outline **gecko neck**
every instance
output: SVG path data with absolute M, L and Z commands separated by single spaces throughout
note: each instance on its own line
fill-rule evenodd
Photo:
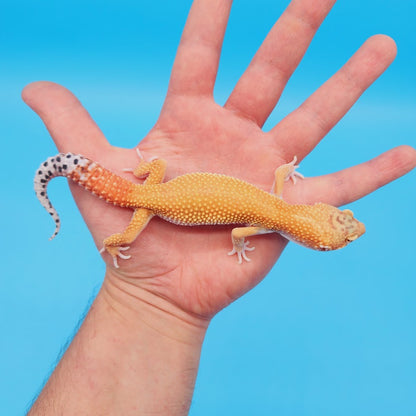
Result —
M 272 216 L 272 224 L 270 224 L 272 229 L 278 232 L 289 236 L 294 230 L 304 226 L 305 222 L 310 223 L 314 220 L 311 216 L 311 211 L 313 211 L 313 205 L 299 204 L 292 204 L 287 202 L 280 198 L 276 198 L 274 206 L 274 212 Z

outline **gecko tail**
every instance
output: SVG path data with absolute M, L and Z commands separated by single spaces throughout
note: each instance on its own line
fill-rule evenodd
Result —
M 60 229 L 60 219 L 58 214 L 49 199 L 47 193 L 47 186 L 50 180 L 58 176 L 62 176 L 67 177 L 74 171 L 76 167 L 84 165 L 90 161 L 82 156 L 71 153 L 62 153 L 49 158 L 41 164 L 36 172 L 34 180 L 34 187 L 36 195 L 42 205 L 51 216 L 55 223 L 55 230 L 50 239 L 51 240 L 57 235 Z

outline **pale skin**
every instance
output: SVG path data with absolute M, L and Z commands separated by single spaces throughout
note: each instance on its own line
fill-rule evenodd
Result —
M 256 250 L 251 253 L 252 262 L 242 265 L 226 254 L 231 248 L 230 227 L 180 227 L 154 218 L 130 249 L 131 259 L 119 262 L 120 268 L 115 270 L 111 257 L 103 254 L 107 269 L 103 285 L 86 319 L 29 413 L 33 415 L 122 415 L 153 414 L 186 415 L 189 409 L 204 335 L 212 317 L 263 279 L 280 255 L 287 241 L 275 234 L 252 237 Z M 380 35 L 369 38 L 341 69 L 298 108 L 267 133 L 261 128 L 276 104 L 288 79 L 300 61 L 315 32 L 333 5 L 335 0 L 293 0 L 266 38 L 224 105 L 220 107 L 213 99 L 213 91 L 224 33 L 231 4 L 231 0 L 195 0 L 186 24 L 173 68 L 167 96 L 157 123 L 140 143 L 140 150 L 145 158 L 156 156 L 168 161 L 166 180 L 187 172 L 203 171 L 218 172 L 238 177 L 267 190 L 271 189 L 275 168 L 297 156 L 299 161 L 305 158 L 394 59 L 396 52 L 395 42 L 387 36 Z M 23 99 L 44 121 L 59 151 L 83 154 L 125 177 L 133 178 L 122 169 L 138 163 L 136 151 L 112 146 L 76 98 L 62 86 L 47 82 L 29 84 L 23 91 Z M 287 184 L 283 196 L 288 202 L 305 203 L 323 202 L 337 206 L 346 204 L 364 196 L 410 171 L 416 164 L 416 151 L 409 146 L 400 146 L 362 164 L 335 173 L 298 181 L 298 185 Z M 133 212 L 108 205 L 79 187 L 71 185 L 74 197 L 99 249 L 105 237 L 122 230 L 128 223 Z

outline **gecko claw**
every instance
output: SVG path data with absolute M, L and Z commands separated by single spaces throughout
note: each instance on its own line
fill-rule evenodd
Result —
M 131 258 L 131 255 L 126 255 L 119 252 L 117 255 L 122 259 L 126 259 L 126 260 Z M 125 251 L 129 249 L 131 247 L 119 247 L 119 251 Z
M 288 165 L 291 165 L 292 169 L 291 170 L 288 174 L 285 179 L 285 181 L 292 180 L 293 184 L 295 185 L 297 182 L 297 178 L 304 179 L 304 175 L 297 171 L 295 170 L 299 168 L 299 165 L 296 164 L 297 160 L 297 158 L 295 155 L 294 158 Z
M 140 150 L 139 147 L 136 147 L 136 150 L 135 148 L 137 155 L 141 161 L 144 161 L 144 159 L 143 155 L 142 155 Z
M 242 263 L 243 258 L 245 261 L 249 262 L 252 260 L 247 257 L 246 251 L 252 251 L 256 248 L 254 247 L 248 247 L 249 241 L 243 241 L 241 247 L 238 247 L 234 246 L 232 250 L 226 254 L 231 255 L 237 254 L 238 262 L 239 264 L 243 264 Z
M 106 251 L 112 256 L 113 262 L 115 268 L 119 268 L 118 261 L 118 257 L 123 260 L 127 260 L 131 258 L 131 255 L 127 255 L 120 252 L 122 251 L 126 251 L 131 247 L 125 247 L 109 246 L 105 246 L 100 250 L 100 254 L 104 253 Z

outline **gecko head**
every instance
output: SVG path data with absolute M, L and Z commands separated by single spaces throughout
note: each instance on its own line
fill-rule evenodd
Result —
M 341 210 L 329 205 L 321 203 L 307 206 L 298 206 L 299 208 L 294 216 L 296 225 L 294 232 L 282 234 L 292 240 L 300 244 L 313 249 L 322 251 L 335 250 L 344 247 L 365 233 L 365 226 L 361 222 L 354 218 L 352 211 L 347 209 Z
M 338 249 L 344 247 L 365 233 L 365 228 L 364 224 L 354 218 L 353 212 L 349 209 L 341 210 L 330 205 L 318 203 L 313 206 L 317 211 L 319 216 L 322 216 L 320 223 L 322 228 L 321 233 L 322 237 L 322 241 L 319 242 L 317 249 L 322 251 Z

